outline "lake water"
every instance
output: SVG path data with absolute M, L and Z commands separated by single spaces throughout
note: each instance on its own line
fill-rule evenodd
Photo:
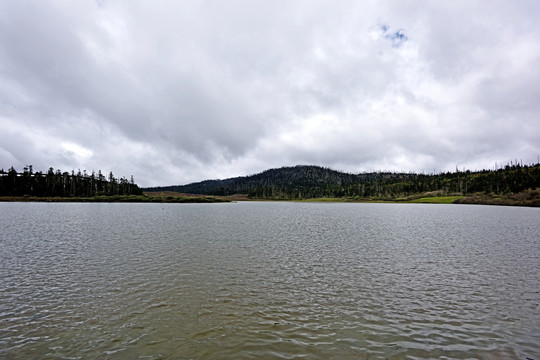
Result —
M 0 203 L 0 358 L 11 359 L 302 359 L 421 359 L 425 358 L 540 359 L 540 209 L 459 205 L 308 203 L 245 203 L 221 204 L 142 204 Z

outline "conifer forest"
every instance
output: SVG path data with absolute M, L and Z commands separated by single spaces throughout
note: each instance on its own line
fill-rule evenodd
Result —
M 129 180 L 124 177 L 117 179 L 111 171 L 107 177 L 102 174 L 101 170 L 89 174 L 85 171 L 79 171 L 64 172 L 50 168 L 44 173 L 40 171 L 34 172 L 31 164 L 23 168 L 23 172 L 19 172 L 12 166 L 7 171 L 0 169 L 0 196 L 24 196 L 47 197 L 88 197 L 103 196 L 126 195 L 142 195 L 142 191 L 135 183 L 132 176 Z

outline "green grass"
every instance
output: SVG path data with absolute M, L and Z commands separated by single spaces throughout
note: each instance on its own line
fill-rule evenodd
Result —
M 352 199 L 348 198 L 311 198 L 309 199 L 301 199 L 295 200 L 293 201 L 306 202 L 342 202 L 353 201 Z
M 435 197 L 424 197 L 412 200 L 407 201 L 403 201 L 403 202 L 412 203 L 431 203 L 446 204 L 450 204 L 455 202 L 456 200 L 464 198 L 464 196 L 439 196 Z

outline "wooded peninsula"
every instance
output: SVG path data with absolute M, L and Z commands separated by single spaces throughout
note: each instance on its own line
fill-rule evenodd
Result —
M 32 164 L 24 167 L 23 172 L 17 172 L 13 166 L 7 171 L 0 169 L 0 201 L 35 201 L 58 202 L 173 202 L 177 203 L 194 202 L 220 202 L 227 201 L 209 196 L 146 196 L 134 180 L 132 175 L 129 181 L 124 177 L 117 179 L 111 171 L 106 178 L 100 170 L 89 174 L 85 171 L 79 171 L 64 172 L 51 168 L 45 173 L 38 171 L 34 172 Z

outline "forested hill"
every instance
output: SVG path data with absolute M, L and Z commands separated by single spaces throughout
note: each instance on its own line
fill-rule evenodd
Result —
M 267 170 L 261 173 L 249 176 L 232 178 L 223 180 L 206 180 L 201 182 L 184 185 L 149 188 L 142 189 L 146 191 L 173 191 L 194 194 L 222 195 L 243 194 L 249 194 L 259 197 L 281 197 L 288 198 L 292 188 L 317 188 L 323 186 L 332 186 L 336 184 L 352 184 L 356 181 L 357 175 L 343 173 L 329 169 L 316 166 L 298 166 L 292 167 L 285 167 Z M 262 189 L 273 189 L 271 195 Z M 278 195 L 278 189 L 282 189 L 283 195 Z M 261 194 L 257 194 L 258 189 Z
M 540 187 L 540 164 L 529 165 L 513 164 L 497 170 L 461 171 L 433 174 L 379 172 L 355 174 L 345 173 L 317 166 L 300 165 L 267 170 L 255 175 L 219 180 L 210 180 L 179 186 L 145 188 L 144 191 L 171 191 L 194 194 L 217 195 L 248 194 L 251 198 L 291 199 L 302 199 L 328 197 L 394 197 L 407 196 L 420 193 L 436 191 L 442 194 L 472 194 L 480 192 L 498 194 L 516 193 Z

